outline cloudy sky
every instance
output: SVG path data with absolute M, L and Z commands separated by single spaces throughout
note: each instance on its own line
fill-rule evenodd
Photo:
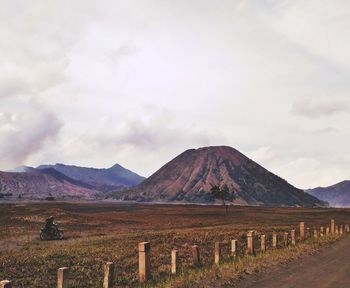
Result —
M 227 145 L 232 146 L 300 188 L 329 185 L 350 178 L 350 36 L 350 1 L 344 0 L 258 0 L 252 1 L 226 0 L 118 0 L 91 1 L 87 0 L 34 1 L 0 0 L 0 169 L 5 170 L 24 164 L 63 163 L 99 167 L 110 167 L 116 162 L 144 176 L 148 176 L 185 149 L 211 145 Z

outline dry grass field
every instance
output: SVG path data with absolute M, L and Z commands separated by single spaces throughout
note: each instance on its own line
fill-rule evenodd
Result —
M 200 247 L 202 260 L 204 267 L 210 267 L 213 263 L 213 250 L 215 241 L 228 242 L 232 239 L 239 239 L 240 251 L 244 251 L 245 233 L 252 229 L 260 233 L 270 233 L 274 230 L 279 232 L 282 238 L 282 233 L 296 227 L 300 221 L 305 221 L 308 227 L 327 225 L 332 217 L 339 223 L 350 223 L 350 210 L 344 209 L 267 208 L 257 207 L 230 207 L 228 216 L 220 206 L 119 204 L 113 203 L 32 203 L 0 204 L 0 279 L 12 279 L 15 287 L 55 287 L 57 268 L 65 266 L 71 267 L 70 287 L 101 287 L 103 262 L 110 261 L 114 262 L 116 267 L 115 282 L 118 287 L 127 287 L 138 286 L 138 262 L 137 243 L 145 241 L 151 241 L 151 256 L 153 280 L 151 286 L 166 281 L 170 273 L 170 253 L 173 248 L 179 249 L 181 269 L 188 271 L 191 266 L 191 246 L 196 244 Z M 40 241 L 38 235 L 44 220 L 51 215 L 55 216 L 56 220 L 65 232 L 65 241 Z M 229 246 L 224 252 L 229 262 Z

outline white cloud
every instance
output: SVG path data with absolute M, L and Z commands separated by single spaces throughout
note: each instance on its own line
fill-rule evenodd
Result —
M 322 57 L 326 60 L 341 68 L 350 69 L 350 56 L 348 52 L 350 48 L 350 38 L 344 37 L 349 31 L 350 27 L 348 17 L 349 17 L 350 3 L 345 0 L 324 1 L 309 0 L 307 1 L 286 1 L 287 4 L 279 9 L 276 17 L 271 18 L 275 29 L 284 35 L 294 43 L 303 47 L 310 53 Z
M 327 99 L 319 97 L 321 98 L 304 99 L 297 102 L 293 104 L 292 111 L 293 113 L 311 118 L 316 118 L 324 116 L 330 116 L 334 114 L 341 113 L 350 113 L 350 99 L 333 99 L 331 98 Z
M 16 96 L 28 90 L 28 83 L 27 83 L 22 79 L 9 78 L 5 79 L 0 79 L 1 80 L 0 85 L 0 98 Z
M 336 183 L 342 181 L 347 178 L 346 167 L 342 162 L 335 163 L 332 161 L 325 162 L 321 161 L 311 158 L 299 158 L 289 162 L 285 165 L 280 167 L 281 174 L 287 175 L 289 180 L 294 184 L 298 185 L 299 188 L 303 189 L 314 188 L 320 186 L 328 186 Z
M 5 169 L 25 163 L 30 157 L 40 151 L 48 141 L 53 140 L 63 126 L 59 119 L 53 114 L 34 104 L 27 104 L 23 113 L 4 112 L 0 113 L 0 158 L 1 168 Z
M 270 146 L 262 146 L 264 147 L 260 147 L 257 149 L 246 153 L 248 154 L 250 158 L 259 163 L 267 163 L 267 162 L 272 160 L 275 159 L 276 155 L 276 154 Z
M 318 129 L 313 132 L 316 134 L 327 134 L 339 132 L 338 129 L 337 129 L 333 127 L 326 127 L 324 128 Z

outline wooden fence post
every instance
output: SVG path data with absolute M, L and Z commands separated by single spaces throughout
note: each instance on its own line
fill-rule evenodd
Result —
M 171 273 L 175 275 L 178 273 L 178 250 L 174 249 L 173 249 L 171 253 Z
M 300 222 L 299 226 L 300 230 L 300 241 L 304 241 L 305 239 L 305 222 Z
M 214 252 L 214 256 L 215 264 L 219 265 L 221 261 L 221 243 L 219 242 L 215 242 Z
M 316 227 L 314 227 L 313 232 L 313 238 L 316 239 L 318 238 L 318 232 Z
M 275 249 L 277 248 L 277 233 L 274 231 L 272 235 L 272 248 Z
M 284 240 L 284 246 L 287 247 L 288 247 L 288 232 L 284 232 L 283 238 Z
M 336 224 L 335 229 L 335 234 L 339 234 L 338 224 L 337 226 Z
M 348 232 L 350 231 L 349 226 L 347 223 L 345 226 L 345 231 Z
M 324 228 L 322 225 L 320 228 L 320 237 L 323 237 L 324 235 Z
M 291 245 L 294 246 L 296 245 L 295 233 L 295 229 L 292 229 L 291 232 Z
M 12 282 L 8 280 L 4 280 L 0 282 L 0 288 L 12 288 Z
M 330 230 L 331 234 L 334 234 L 335 232 L 335 221 L 333 218 L 331 221 L 331 226 Z
M 231 255 L 234 257 L 236 257 L 238 253 L 238 248 L 237 244 L 238 244 L 237 240 L 231 240 Z
M 60 288 L 66 288 L 68 287 L 69 277 L 69 268 L 67 267 L 61 267 L 63 268 L 59 268 L 57 274 L 57 287 Z
M 200 258 L 199 247 L 197 245 L 193 245 L 192 248 L 193 264 L 194 267 L 200 267 L 201 263 L 200 262 Z
M 150 253 L 150 242 L 142 242 L 138 244 L 139 254 L 139 281 L 140 283 L 144 283 L 150 279 L 151 277 L 151 272 Z
M 260 238 L 261 242 L 261 252 L 265 252 L 266 250 L 266 235 L 261 235 L 261 240 Z
M 254 238 L 254 231 L 249 231 L 247 234 L 247 253 L 248 255 L 252 255 L 255 256 Z
M 339 232 L 341 236 L 343 233 L 343 225 L 340 225 Z
M 330 232 L 330 229 L 328 225 L 326 228 L 326 234 L 327 236 Z
M 105 263 L 103 268 L 104 272 L 103 288 L 112 288 L 114 283 L 113 284 L 114 278 L 114 265 L 112 262 L 108 262 L 106 263 Z
M 308 226 L 306 229 L 306 239 L 311 238 L 311 234 L 310 229 Z

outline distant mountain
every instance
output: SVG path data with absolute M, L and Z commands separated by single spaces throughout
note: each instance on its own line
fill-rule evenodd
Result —
M 53 169 L 46 169 L 33 172 L 0 172 L 0 198 L 5 198 L 16 199 L 20 198 L 25 199 L 44 199 L 48 197 L 53 197 L 56 199 L 96 199 L 102 197 L 102 193 L 87 187 L 83 187 L 86 183 L 79 183 L 75 180 L 68 177 Z
M 334 185 L 327 187 L 319 187 L 312 189 L 310 189 L 306 190 L 306 192 L 324 201 L 326 201 L 333 207 L 350 207 L 350 182 L 349 180 L 347 181 L 343 181 Z
M 92 186 L 86 183 L 73 179 L 58 171 L 53 168 L 46 168 L 44 169 L 35 169 L 36 174 L 37 173 L 46 174 L 51 176 L 62 182 L 63 181 L 65 181 L 77 186 L 83 187 L 89 189 L 94 190 L 96 189 Z
M 35 169 L 45 169 L 52 168 L 70 178 L 80 182 L 88 185 L 94 189 L 104 192 L 119 190 L 135 186 L 142 182 L 145 178 L 125 168 L 118 164 L 106 169 L 89 168 L 70 165 L 58 164 L 53 165 L 40 165 Z
M 172 201 L 193 202 L 210 203 L 214 202 L 210 190 L 213 185 L 222 184 L 226 184 L 234 194 L 236 198 L 233 204 L 248 205 L 295 206 L 303 206 L 307 207 L 322 206 L 327 204 L 297 188 L 296 188 L 248 158 L 234 148 L 223 146 L 216 147 L 206 147 L 198 149 L 187 150 L 168 163 L 150 177 L 133 189 L 112 193 L 112 197 L 126 200 L 147 201 Z

